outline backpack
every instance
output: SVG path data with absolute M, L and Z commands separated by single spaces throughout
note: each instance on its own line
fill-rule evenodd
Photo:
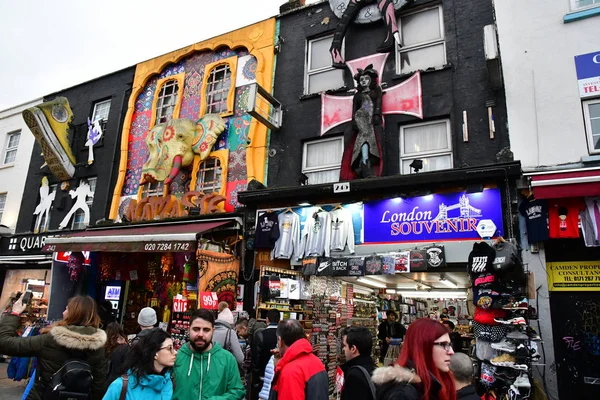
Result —
M 372 381 L 371 376 L 365 368 L 359 365 L 351 367 L 348 371 L 348 372 L 353 369 L 355 368 L 360 370 L 364 376 L 369 385 L 371 396 L 370 400 L 376 400 L 376 390 L 375 386 Z
M 75 354 L 69 354 L 69 359 L 66 360 L 61 367 L 51 378 L 47 395 L 43 397 L 44 399 L 67 400 L 88 400 L 93 382 L 93 377 L 90 366 L 86 360 L 87 356 L 84 352 L 78 352 Z

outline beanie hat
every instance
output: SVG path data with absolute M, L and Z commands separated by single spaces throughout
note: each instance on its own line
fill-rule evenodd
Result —
M 157 318 L 155 310 L 149 307 L 144 307 L 140 312 L 138 316 L 138 324 L 145 327 L 148 326 L 154 326 L 157 322 Z
M 217 319 L 221 320 L 230 324 L 231 325 L 235 324 L 234 323 L 234 318 L 232 313 L 230 309 L 229 308 L 225 308 L 224 310 L 219 313 Z

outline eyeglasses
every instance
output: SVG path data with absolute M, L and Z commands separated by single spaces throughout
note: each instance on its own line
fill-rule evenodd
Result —
M 159 351 L 165 349 L 167 349 L 171 354 L 175 354 L 176 353 L 176 349 L 171 345 L 169 346 L 159 348 Z
M 447 342 L 434 342 L 433 344 L 442 348 L 447 352 L 453 349 L 452 345 L 451 343 L 446 341 Z

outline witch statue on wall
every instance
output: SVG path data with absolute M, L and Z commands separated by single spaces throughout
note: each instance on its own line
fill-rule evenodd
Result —
M 357 91 L 353 99 L 352 138 L 347 145 L 343 155 L 340 176 L 340 180 L 350 180 L 358 178 L 369 178 L 375 176 L 381 176 L 383 166 L 381 145 L 378 137 L 383 131 L 382 106 L 382 90 L 378 82 L 378 74 L 370 63 L 364 70 L 359 68 L 354 77 L 357 83 Z

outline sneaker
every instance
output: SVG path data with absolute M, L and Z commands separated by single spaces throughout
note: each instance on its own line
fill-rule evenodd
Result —
M 495 318 L 494 321 L 501 324 L 510 325 L 525 325 L 527 324 L 526 320 L 522 317 L 516 317 L 508 320 L 498 319 Z
M 508 391 L 507 396 L 508 400 L 517 400 L 521 398 L 520 395 L 520 391 L 513 385 L 511 385 Z
M 515 387 L 520 388 L 518 387 L 527 388 L 531 388 L 531 384 L 528 375 L 524 373 L 521 373 L 515 380 L 513 384 Z
M 515 351 L 516 347 L 515 344 L 514 344 L 509 341 L 505 339 L 503 339 L 503 340 L 497 343 L 492 343 L 491 346 L 493 349 L 511 353 Z
M 535 341 L 541 341 L 541 337 L 539 336 L 535 330 L 535 329 L 530 326 L 527 326 L 526 331 L 530 340 Z
M 504 306 L 503 309 L 516 310 L 528 310 L 528 302 L 526 298 L 524 298 L 520 301 L 510 303 Z
M 538 361 L 540 358 L 541 360 L 541 355 L 538 351 L 537 343 L 533 342 L 531 342 L 530 345 L 530 354 L 531 360 L 536 361 Z
M 516 361 L 515 357 L 509 354 L 505 353 L 501 355 L 491 359 L 490 362 L 494 365 L 498 366 L 511 367 L 516 363 Z
M 527 361 L 530 357 L 530 349 L 525 344 L 521 343 L 516 347 L 515 353 L 515 357 L 518 363 L 523 364 L 521 363 L 526 363 Z
M 506 338 L 516 340 L 528 340 L 530 339 L 528 335 L 517 330 L 510 332 L 506 335 Z

